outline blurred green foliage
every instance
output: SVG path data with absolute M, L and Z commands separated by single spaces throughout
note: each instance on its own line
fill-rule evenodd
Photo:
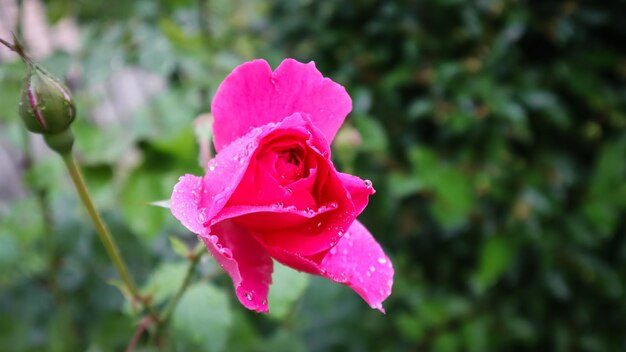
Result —
M 184 251 L 197 243 L 165 210 L 146 204 L 167 198 L 179 175 L 200 172 L 192 122 L 195 116 L 208 110 L 212 93 L 228 72 L 243 61 L 264 56 L 274 67 L 285 57 L 315 62 L 323 74 L 345 85 L 354 102 L 347 124 L 359 131 L 362 142 L 334 151 L 339 168 L 372 180 L 377 191 L 361 218 L 393 259 L 396 270 L 394 292 L 385 304 L 387 315 L 372 311 L 349 288 L 277 267 L 268 316 L 248 312 L 237 303 L 229 280 L 206 255 L 173 316 L 171 329 L 161 345 L 165 350 L 254 351 L 394 351 L 398 350 L 471 351 L 500 350 L 613 351 L 626 349 L 626 24 L 621 18 L 626 11 L 624 2 L 563 1 L 527 2 L 510 0 L 344 1 L 278 0 L 264 5 L 248 0 L 81 1 L 45 1 L 49 21 L 77 17 L 81 34 L 80 50 L 75 53 L 56 52 L 42 64 L 58 75 L 79 69 L 80 77 L 69 77 L 78 104 L 77 151 L 90 185 L 137 279 L 158 305 L 174 295 L 185 271 Z M 116 276 L 56 156 L 36 152 L 31 164 L 17 163 L 28 195 L 0 201 L 0 350 L 117 351 L 125 347 L 141 317 L 109 281 Z M 94 112 L 107 97 L 98 86 L 119 79 L 118 72 L 132 66 L 163 80 L 163 88 L 115 122 L 98 121 Z M 16 108 L 23 73 L 20 62 L 0 64 L 0 146 L 28 160 Z

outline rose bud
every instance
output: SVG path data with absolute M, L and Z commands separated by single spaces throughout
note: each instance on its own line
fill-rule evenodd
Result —
M 70 152 L 73 141 L 69 128 L 75 117 L 76 109 L 68 88 L 56 78 L 44 69 L 33 63 L 26 61 L 27 73 L 24 83 L 21 99 L 19 113 L 28 130 L 34 133 L 43 134 L 46 141 L 51 148 L 60 153 Z

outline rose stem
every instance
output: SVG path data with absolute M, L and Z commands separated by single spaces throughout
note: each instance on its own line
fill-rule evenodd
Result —
M 61 156 L 71 176 L 72 180 L 83 203 L 89 215 L 95 226 L 101 241 L 104 246 L 107 253 L 117 270 L 126 287 L 131 293 L 133 300 L 140 302 L 148 311 L 155 320 L 158 316 L 151 305 L 143 299 L 136 284 L 130 275 L 126 265 L 120 254 L 119 248 L 104 222 L 95 207 L 86 185 L 79 166 L 70 152 Z
M 163 325 L 167 324 L 168 321 L 175 308 L 182 297 L 187 288 L 191 282 L 193 275 L 202 255 L 206 252 L 203 245 L 198 245 L 188 257 L 189 261 L 190 262 L 184 279 L 182 283 L 174 297 L 169 301 L 167 305 L 164 309 L 161 316 L 160 324 Z

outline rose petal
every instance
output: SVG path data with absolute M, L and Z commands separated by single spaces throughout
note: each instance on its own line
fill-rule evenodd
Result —
M 273 268 L 273 262 L 269 255 L 247 230 L 231 221 L 222 221 L 211 228 L 211 235 L 205 235 L 201 236 L 207 248 L 219 264 L 231 277 L 238 299 L 246 308 L 260 312 L 268 312 L 267 299 Z
M 252 229 L 260 231 L 269 230 L 275 230 L 287 227 L 298 226 L 312 218 L 336 209 L 328 206 L 322 206 L 314 211 L 310 209 L 309 210 L 299 209 L 293 206 L 286 206 L 283 204 L 273 204 L 269 205 L 238 205 L 225 207 L 216 217 L 214 221 L 221 221 L 227 219 L 233 219 L 238 223 Z M 270 216 L 272 221 L 267 221 Z
M 322 276 L 336 282 L 342 283 L 350 287 L 362 297 L 371 307 L 379 310 L 384 313 L 382 302 L 391 294 L 394 272 L 391 261 L 385 254 L 380 246 L 366 228 L 359 221 L 354 221 L 348 232 L 334 248 L 324 254 L 313 256 L 304 256 L 278 248 L 266 248 L 273 258 L 285 265 L 300 271 Z
M 343 237 L 335 247 L 331 249 L 321 263 L 320 268 L 326 277 L 334 281 L 342 283 L 350 287 L 362 297 L 372 308 L 376 308 L 385 313 L 381 303 L 391 294 L 392 289 L 394 272 L 392 264 L 380 246 L 365 227 L 360 222 L 355 221 L 350 228 L 349 232 Z
M 201 200 L 202 190 L 203 185 L 202 178 L 197 176 L 187 174 L 179 178 L 179 182 L 175 186 L 171 198 L 171 204 L 170 209 L 173 215 L 187 228 L 191 231 L 197 234 L 204 232 L 204 219 L 200 217 L 200 210 L 198 206 Z
M 290 252 L 297 253 L 304 256 L 309 256 L 326 250 L 334 246 L 347 231 L 358 215 L 348 192 L 334 170 L 332 164 L 318 165 L 318 179 L 325 179 L 324 184 L 318 186 L 324 190 L 316 199 L 320 204 L 320 209 L 324 206 L 334 208 L 334 210 L 322 213 L 314 217 L 297 227 L 283 228 L 262 234 L 262 238 L 258 240 L 267 247 L 277 247 Z M 309 211 L 315 212 L 316 208 Z M 322 176 L 326 172 L 326 177 Z
M 348 191 L 355 207 L 355 212 L 359 214 L 361 213 L 368 203 L 369 196 L 376 192 L 372 186 L 371 181 L 367 181 L 363 180 L 359 177 L 348 174 L 342 173 L 337 173 L 341 181 Z
M 264 125 L 271 122 L 280 122 L 286 117 L 298 112 L 309 115 L 313 125 L 321 130 L 329 144 L 352 107 L 351 99 L 342 86 L 323 76 L 316 68 L 314 63 L 303 64 L 291 59 L 285 59 L 273 73 L 268 63 L 263 60 L 256 60 L 242 64 L 233 71 L 220 85 L 213 100 L 211 110 L 215 119 L 213 127 L 215 147 L 217 151 L 248 132 L 250 128 Z

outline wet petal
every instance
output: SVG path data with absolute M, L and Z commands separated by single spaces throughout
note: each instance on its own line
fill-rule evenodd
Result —
M 352 200 L 357 214 L 360 214 L 367 205 L 368 204 L 369 196 L 375 193 L 375 191 L 370 180 L 363 180 L 359 177 L 348 174 L 342 173 L 338 173 L 339 178 L 348 191 Z
M 247 133 L 250 128 L 281 121 L 286 117 L 298 112 L 308 115 L 314 126 L 321 130 L 329 144 L 352 107 L 350 98 L 342 86 L 323 76 L 316 68 L 314 63 L 303 64 L 291 59 L 285 59 L 273 73 L 268 63 L 263 60 L 256 60 L 245 63 L 236 68 L 220 85 L 213 100 L 211 109 L 215 119 L 213 127 L 216 150 L 220 151 L 223 147 Z
M 201 236 L 207 248 L 219 264 L 231 277 L 238 299 L 246 308 L 260 312 L 268 312 L 267 299 L 273 268 L 273 263 L 271 257 L 246 229 L 230 221 L 223 221 L 211 227 L 211 234 Z
M 320 268 L 324 276 L 334 281 L 342 283 L 350 287 L 356 292 L 372 307 L 384 312 L 382 302 L 391 294 L 393 282 L 394 270 L 391 262 L 380 246 L 365 227 L 360 222 L 355 221 L 348 232 L 335 247 L 331 249 L 321 262 Z
M 200 212 L 199 205 L 201 202 L 203 183 L 202 178 L 197 176 L 187 174 L 179 178 L 179 182 L 175 186 L 171 198 L 171 202 L 170 209 L 173 215 L 189 230 L 197 234 L 201 234 L 204 230 L 204 219 L 200 217 Z

